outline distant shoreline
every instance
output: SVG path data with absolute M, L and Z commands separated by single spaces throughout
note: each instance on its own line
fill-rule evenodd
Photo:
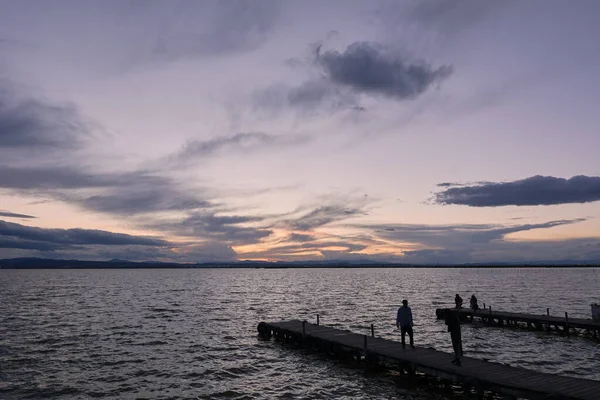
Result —
M 257 262 L 245 261 L 221 263 L 198 263 L 194 264 L 150 262 L 137 262 L 120 260 L 102 261 L 63 260 L 28 258 L 20 258 L 18 259 L 8 259 L 0 260 L 0 269 L 292 269 L 325 268 L 348 269 L 391 268 L 397 269 L 407 268 L 434 268 L 447 269 L 470 268 L 474 269 L 529 268 L 600 268 L 600 262 L 593 261 L 577 263 L 572 261 L 560 261 L 552 264 L 543 262 L 521 263 L 459 264 L 409 264 L 387 263 L 352 263 L 343 261 L 303 262 Z

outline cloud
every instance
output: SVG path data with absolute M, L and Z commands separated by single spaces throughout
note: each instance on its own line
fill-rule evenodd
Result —
M 510 182 L 502 182 L 496 183 L 490 182 L 466 186 L 453 187 L 449 184 L 444 184 L 445 189 L 435 195 L 434 201 L 439 204 L 448 204 L 465 205 L 475 207 L 519 206 L 550 205 L 593 202 L 600 200 L 600 177 L 577 176 L 567 179 L 548 176 L 535 176 L 524 179 Z
M 275 84 L 265 89 L 255 93 L 252 100 L 256 107 L 276 111 L 281 111 L 287 107 L 310 114 L 320 111 L 328 112 L 332 111 L 351 110 L 357 111 L 360 108 L 358 96 L 350 90 L 346 88 L 336 86 L 326 79 L 316 79 L 307 81 L 297 85 L 283 84 Z
M 37 99 L 29 98 L 23 98 L 10 89 L 5 82 L 0 81 L 0 109 L 0 150 L 7 149 L 14 151 L 23 149 L 48 151 L 53 148 L 78 148 L 87 134 L 88 128 L 73 106 L 59 105 L 52 105 Z
M 404 252 L 403 262 L 421 264 L 446 264 L 465 263 L 472 262 L 473 258 L 469 250 L 459 250 L 437 249 L 424 249 L 420 250 L 409 250 Z
M 513 1 L 504 1 L 502 5 L 496 4 L 493 2 L 483 2 L 476 0 L 427 0 L 416 3 L 403 12 L 410 21 L 416 21 L 424 25 L 425 28 L 438 30 L 441 33 L 447 35 L 454 34 L 482 20 L 496 8 L 509 5 Z
M 372 229 L 372 235 L 402 251 L 402 255 L 393 261 L 399 262 L 425 264 L 445 264 L 479 262 L 502 262 L 574 259 L 573 260 L 596 259 L 599 253 L 600 238 L 588 238 L 580 240 L 518 240 L 507 236 L 510 234 L 574 224 L 586 220 L 582 219 L 559 220 L 533 224 L 502 225 L 494 224 L 466 224 L 444 225 L 398 224 L 352 225 L 364 229 Z
M 256 227 L 247 225 L 263 221 L 265 217 L 255 216 L 219 215 L 212 211 L 202 211 L 200 212 L 191 212 L 185 217 L 180 219 L 154 222 L 147 224 L 147 227 L 172 233 L 180 237 L 195 238 L 201 238 L 230 245 L 240 245 L 256 243 L 272 234 L 273 231 L 264 227 Z
M 286 253 L 309 252 L 321 252 L 328 248 L 343 248 L 345 252 L 357 252 L 365 249 L 366 245 L 343 240 L 326 240 L 322 241 L 314 241 L 309 243 L 293 244 L 273 247 L 267 251 L 281 254 Z
M 182 243 L 170 248 L 158 247 L 128 246 L 106 246 L 99 248 L 94 248 L 86 253 L 80 253 L 79 257 L 87 257 L 91 259 L 122 259 L 134 261 L 154 261 L 158 260 L 170 262 L 193 263 L 224 262 L 237 260 L 237 253 L 228 244 L 217 242 L 209 241 L 201 243 Z
M 527 263 L 532 262 L 565 263 L 576 263 L 582 261 L 600 261 L 600 238 L 578 238 L 576 239 L 507 241 L 503 240 L 463 249 L 431 249 L 413 250 L 404 252 L 403 262 L 423 264 L 443 264 L 448 265 L 462 263 Z
M 293 230 L 309 231 L 333 222 L 337 222 L 359 215 L 364 215 L 365 212 L 359 208 L 348 207 L 341 205 L 328 205 L 326 206 L 318 207 L 303 215 L 294 219 L 285 221 Z
M 224 2 L 218 0 L 214 2 L 214 13 L 208 22 L 209 30 L 199 35 L 198 50 L 215 53 L 237 51 L 256 48 L 265 41 L 267 35 L 273 27 L 279 12 L 279 2 L 272 0 L 257 2 L 248 2 L 244 0 L 236 0 Z
M 214 207 L 210 201 L 190 193 L 194 191 L 184 189 L 171 180 L 166 178 L 156 177 L 156 180 L 143 182 L 132 180 L 129 185 L 120 185 L 105 189 L 99 194 L 90 196 L 70 195 L 68 201 L 78 204 L 87 209 L 104 213 L 122 215 L 133 215 L 153 213 L 165 211 L 185 211 L 209 208 Z
M 15 238 L 0 236 L 0 258 L 29 257 L 37 257 L 57 259 L 104 260 L 117 259 L 135 261 L 156 261 L 189 263 L 212 262 L 224 262 L 236 260 L 237 255 L 231 247 L 223 243 L 216 242 L 188 243 L 180 243 L 168 247 L 129 245 L 112 246 L 108 245 L 70 245 L 32 241 Z
M 252 132 L 248 133 L 240 133 L 230 136 L 223 136 L 203 141 L 195 140 L 190 141 L 178 152 L 168 157 L 169 162 L 180 164 L 184 164 L 188 162 L 199 161 L 207 157 L 212 156 L 219 152 L 230 150 L 246 151 L 257 150 L 266 148 L 285 147 L 303 143 L 309 140 L 309 137 L 300 135 L 277 136 L 259 132 Z
M 129 63 L 134 65 L 146 62 L 170 62 L 185 59 L 235 53 L 254 50 L 263 44 L 275 27 L 280 13 L 280 3 L 273 0 L 254 2 L 239 0 L 224 1 L 210 0 L 199 2 L 148 2 L 144 1 L 126 4 L 123 10 L 116 9 L 114 18 L 123 18 L 127 27 L 131 26 L 131 20 L 137 22 L 127 31 L 117 31 L 127 46 L 136 46 L 125 53 L 130 58 Z M 136 34 L 131 35 L 132 28 Z
M 342 52 L 334 50 L 323 50 L 322 44 L 316 45 L 312 50 L 311 57 L 304 62 L 294 62 L 294 68 L 300 67 L 307 70 L 313 77 L 299 84 L 275 84 L 254 94 L 253 102 L 256 106 L 278 111 L 286 107 L 310 113 L 321 111 L 327 112 L 347 110 L 353 112 L 361 112 L 366 110 L 361 104 L 361 96 L 366 95 L 398 101 L 415 99 L 436 84 L 440 83 L 451 75 L 453 67 L 445 66 L 434 68 L 424 61 L 417 61 L 396 53 L 386 46 L 372 42 L 353 42 Z
M 209 208 L 213 206 L 211 202 L 171 178 L 159 175 L 155 172 L 142 170 L 127 172 L 113 172 L 93 171 L 83 166 L 50 166 L 18 167 L 0 166 L 0 188 L 17 190 L 23 193 L 49 197 L 83 207 L 89 210 L 118 215 L 131 215 L 163 211 L 190 210 L 201 208 Z
M 54 165 L 22 167 L 0 166 L 0 187 L 8 189 L 67 189 L 98 188 L 123 185 L 140 180 L 149 180 L 153 178 L 142 173 L 108 174 L 96 173 L 88 172 L 86 167 L 80 166 L 61 166 L 54 164 Z
M 504 239 L 509 234 L 539 229 L 546 229 L 558 226 L 574 224 L 586 219 L 576 219 L 551 221 L 535 224 L 505 225 L 483 224 L 428 225 L 410 224 L 388 224 L 366 225 L 353 225 L 358 227 L 374 229 L 379 237 L 397 242 L 418 244 L 425 248 L 446 249 L 467 249 L 475 245 L 484 244 Z
M 265 250 L 258 252 L 243 253 L 239 256 L 244 259 L 253 258 L 264 258 L 281 260 L 302 259 L 306 260 L 311 259 L 347 259 L 350 257 L 365 257 L 365 255 L 358 253 L 367 247 L 366 245 L 352 240 L 324 240 L 320 241 L 316 240 L 309 243 L 302 243 L 288 244 L 273 246 Z
M 331 84 L 328 80 L 321 79 L 306 82 L 298 86 L 289 87 L 284 93 L 287 101 L 291 106 L 298 107 L 302 107 L 308 110 L 312 110 L 318 107 L 323 107 L 325 100 L 329 101 L 326 105 L 329 109 L 337 110 L 358 107 L 359 100 L 355 95 L 349 91 Z
M 101 245 L 116 246 L 129 245 L 152 246 L 168 246 L 170 243 L 164 240 L 150 237 L 136 236 L 99 230 L 81 229 L 77 228 L 73 229 L 55 229 L 32 227 L 0 220 L 0 236 L 17 238 L 26 240 L 59 244 L 78 245 Z
M 29 215 L 14 213 L 6 211 L 1 211 L 0 209 L 0 217 L 15 218 L 29 219 L 33 219 L 37 217 Z
M 2 115 L 0 151 L 9 147 L 11 154 L 18 150 L 21 156 L 14 159 L 27 159 L 30 164 L 25 166 L 20 162 L 9 162 L 4 158 L 0 164 L 0 188 L 22 195 L 53 199 L 75 205 L 86 210 L 124 217 L 144 216 L 146 224 L 153 213 L 178 211 L 186 214 L 179 227 L 171 226 L 169 230 L 206 241 L 224 241 L 225 245 L 253 243 L 271 234 L 271 230 L 243 225 L 255 219 L 247 217 L 229 217 L 216 215 L 211 209 L 216 206 L 201 190 L 191 187 L 189 182 L 180 182 L 155 170 L 136 169 L 128 171 L 108 171 L 81 164 L 77 157 L 73 157 L 73 151 L 80 148 L 79 138 L 87 134 L 75 109 L 65 109 L 48 105 L 41 107 L 41 102 L 32 100 L 30 108 L 19 106 L 16 116 L 4 111 Z M 62 237 L 61 244 L 66 245 L 87 246 L 118 245 L 165 246 L 166 242 L 155 239 L 111 235 L 98 232 L 92 233 L 84 230 L 50 231 L 4 224 L 2 228 L 15 234 L 18 230 L 20 247 L 42 250 L 53 250 L 58 247 L 24 241 L 49 241 L 48 235 Z M 182 162 L 234 148 L 244 150 L 273 146 L 286 146 L 304 140 L 300 136 L 281 137 L 260 133 L 242 133 L 227 137 L 218 138 L 203 142 L 195 141 L 189 143 L 174 157 Z M 26 151 L 43 147 L 46 155 L 62 154 L 63 158 L 59 163 L 51 157 L 23 157 Z M 99 254 L 97 248 L 86 253 L 78 247 L 78 255 Z M 4 217 L 16 217 L 11 213 L 2 213 Z M 25 130 L 29 136 L 18 138 Z M 10 246 L 15 247 L 15 239 L 11 239 Z M 77 142 L 77 147 L 68 145 Z M 5 239 L 5 247 L 10 245 Z
M 17 238 L 11 237 L 6 237 L 0 236 L 0 248 L 5 249 L 11 249 L 32 250 L 45 252 L 49 252 L 63 249 L 71 247 L 60 244 L 52 243 L 35 241 L 25 240 Z
M 312 235 L 306 234 L 293 233 L 289 235 L 288 240 L 294 242 L 305 242 L 312 241 L 316 238 Z
M 383 46 L 376 43 L 364 42 L 356 42 L 349 45 L 344 52 L 330 51 L 318 53 L 317 64 L 321 67 L 329 81 L 337 85 L 349 88 L 357 92 L 383 96 L 398 100 L 411 99 L 420 95 L 435 83 L 445 79 L 452 73 L 452 67 L 444 66 L 435 69 L 423 62 L 415 62 L 391 53 Z

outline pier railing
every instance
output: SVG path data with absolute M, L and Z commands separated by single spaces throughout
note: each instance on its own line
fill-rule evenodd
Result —
M 259 335 L 264 339 L 274 338 L 279 342 L 323 352 L 350 362 L 357 362 L 368 366 L 379 365 L 398 370 L 401 375 L 413 381 L 417 372 L 431 379 L 444 381 L 447 385 L 460 384 L 467 390 L 480 396 L 488 391 L 515 398 L 540 399 L 558 398 L 565 399 L 597 400 L 600 392 L 600 381 L 561 376 L 553 374 L 544 373 L 468 357 L 462 357 L 462 366 L 457 366 L 450 362 L 452 355 L 432 348 L 420 347 L 405 350 L 395 341 L 355 333 L 326 326 L 312 324 L 305 321 L 292 320 L 279 322 L 261 322 L 258 326 Z
M 446 308 L 466 322 L 472 322 L 476 320 L 489 325 L 504 327 L 518 327 L 541 331 L 554 331 L 562 333 L 563 335 L 580 334 L 596 340 L 600 339 L 600 321 L 589 319 L 569 317 L 568 312 L 564 312 L 564 317 L 551 315 L 549 308 L 546 308 L 546 313 L 541 315 L 492 310 L 491 306 L 483 309 L 475 310 L 468 308 Z M 436 318 L 442 319 L 446 309 L 441 308 L 436 310 Z

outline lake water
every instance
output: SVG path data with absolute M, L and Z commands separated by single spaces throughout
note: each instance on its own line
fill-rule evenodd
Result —
M 590 318 L 590 303 L 600 302 L 600 269 L 167 269 L 159 270 L 0 270 L 0 399 L 75 399 L 96 398 L 119 399 L 217 399 L 388 399 L 397 392 L 390 375 L 368 373 L 314 353 L 286 348 L 275 342 L 258 340 L 256 328 L 259 322 L 292 319 L 315 321 L 318 312 L 322 323 L 366 334 L 372 322 L 378 336 L 399 339 L 394 317 L 401 299 L 408 298 L 414 314 L 416 344 L 451 352 L 450 341 L 443 322 L 435 319 L 435 309 L 453 304 L 454 293 L 460 293 L 467 303 L 471 293 L 494 309 L 544 314 L 549 306 L 552 314 Z M 536 370 L 600 380 L 600 345 L 583 338 L 465 324 L 463 328 L 464 347 L 468 355 Z M 441 398 L 424 390 L 422 398 Z

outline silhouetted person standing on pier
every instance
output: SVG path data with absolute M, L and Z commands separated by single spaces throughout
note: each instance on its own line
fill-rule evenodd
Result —
M 402 301 L 403 306 L 398 309 L 396 325 L 401 331 L 401 341 L 403 349 L 405 348 L 405 336 L 408 332 L 410 342 L 410 346 L 414 349 L 415 348 L 413 338 L 413 323 L 412 312 L 410 307 L 408 307 L 408 302 L 406 299 Z
M 446 308 L 444 315 L 445 323 L 448 327 L 448 332 L 450 332 L 452 343 L 453 349 L 455 354 L 455 358 L 451 362 L 459 367 L 461 365 L 460 356 L 462 356 L 462 343 L 460 321 L 456 315 L 452 313 L 452 311 Z
M 477 298 L 473 294 L 471 298 L 470 301 L 470 306 L 473 311 L 477 311 L 479 308 Z
M 458 293 L 457 295 L 456 293 L 455 300 L 455 308 L 462 308 L 463 300 Z

